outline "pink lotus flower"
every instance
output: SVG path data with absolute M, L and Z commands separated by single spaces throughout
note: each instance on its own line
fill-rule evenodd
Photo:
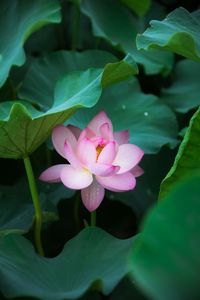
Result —
M 82 200 L 86 208 L 91 212 L 97 209 L 104 197 L 105 189 L 117 192 L 128 191 L 134 189 L 136 182 L 135 178 L 143 174 L 143 170 L 138 165 L 144 153 L 140 148 L 135 145 L 128 143 L 129 135 L 128 130 L 113 132 L 112 124 L 105 112 L 99 112 L 92 120 L 84 130 L 78 128 L 70 125 L 66 127 L 60 124 L 54 128 L 52 134 L 52 141 L 57 152 L 66 159 L 68 160 L 69 164 L 61 164 L 53 166 L 44 171 L 40 176 L 41 180 L 49 182 L 61 182 L 68 188 L 76 190 L 81 190 L 81 194 Z

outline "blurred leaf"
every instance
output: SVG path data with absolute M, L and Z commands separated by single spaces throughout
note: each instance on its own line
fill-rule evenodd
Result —
M 37 0 L 33 1 L 21 0 L 12 0 L 12 2 L 5 0 L 1 0 L 0 3 L 0 34 L 1 38 L 0 47 L 0 64 L 1 68 L 0 79 L 0 86 L 2 86 L 8 76 L 10 68 L 14 65 L 21 66 L 25 61 L 25 54 L 23 48 L 23 44 L 30 34 L 37 30 L 41 27 L 49 23 L 58 23 L 61 21 L 59 1 L 55 0 L 50 1 L 46 0 Z
M 147 294 L 151 299 L 160 300 L 186 300 L 191 299 L 195 300 L 199 299 L 200 290 L 199 281 L 199 277 L 200 261 L 199 257 L 200 237 L 199 233 L 200 221 L 200 203 L 199 199 L 200 189 L 200 175 L 196 175 L 181 184 L 176 186 L 148 215 L 143 225 L 143 229 L 134 246 L 131 259 L 132 271 L 135 279 L 138 284 Z
M 54 100 L 50 107 L 46 112 L 42 112 L 36 109 L 27 102 L 5 102 L 0 104 L 0 157 L 11 158 L 20 158 L 25 157 L 38 148 L 48 137 L 53 127 L 64 122 L 66 120 L 79 108 L 84 107 L 92 107 L 99 99 L 102 91 L 102 87 L 106 86 L 115 82 L 126 78 L 134 73 L 137 70 L 124 60 L 124 62 L 115 63 L 106 65 L 104 69 L 89 69 L 86 71 L 73 72 L 61 77 L 61 78 L 57 83 L 55 89 L 50 91 L 54 92 Z M 40 81 L 41 91 L 41 96 L 45 88 Z M 39 99 L 34 102 L 36 103 L 41 103 Z M 45 80 L 46 79 L 45 75 L 41 74 Z M 47 73 L 50 74 L 50 68 Z M 34 86 L 30 82 L 30 86 Z M 35 77 L 39 79 L 39 76 Z M 52 83 L 50 80 L 48 83 Z
M 182 142 L 180 146 L 173 165 L 166 177 L 164 179 L 161 185 L 160 190 L 159 198 L 161 199 L 166 196 L 176 183 L 186 176 L 193 174 L 193 172 L 200 170 L 200 138 L 199 140 L 200 132 L 200 107 L 193 116 L 191 120 L 188 128 L 185 134 Z
M 1 275 L 0 288 L 6 297 L 31 296 L 46 300 L 54 300 L 75 299 L 83 294 L 92 285 L 101 290 L 106 294 L 110 293 L 112 290 L 129 270 L 127 266 L 127 260 L 128 254 L 134 242 L 134 238 L 126 240 L 120 240 L 115 238 L 98 228 L 94 228 L 85 229 L 74 238 L 67 242 L 62 252 L 55 258 L 49 259 L 38 256 L 34 251 L 30 242 L 23 237 L 16 235 L 8 235 L 0 240 L 0 269 Z
M 152 50 L 150 53 L 145 51 L 137 51 L 135 43 L 136 35 L 138 31 L 139 20 L 134 17 L 121 3 L 114 0 L 83 0 L 81 4 L 81 11 L 87 16 L 91 19 L 94 35 L 98 37 L 101 37 L 107 40 L 113 45 L 119 47 L 119 49 L 126 53 L 130 53 L 133 57 L 136 62 L 143 65 L 147 74 L 156 74 L 160 72 L 164 74 L 168 73 L 171 69 L 173 64 L 173 55 L 170 53 L 166 53 L 162 51 Z
M 104 91 L 100 100 L 92 109 L 80 110 L 69 120 L 67 122 L 83 128 L 86 126 L 94 115 L 101 110 L 105 110 L 113 122 L 115 131 L 129 129 L 130 133 L 130 142 L 140 146 L 146 153 L 156 153 L 164 145 L 168 144 L 172 148 L 176 146 L 177 142 L 176 138 L 177 136 L 177 124 L 175 116 L 173 112 L 155 96 L 150 94 L 144 94 L 141 90 L 137 79 L 135 78 L 130 80 L 113 86 Z
M 121 2 L 128 6 L 130 9 L 140 17 L 143 17 L 147 12 L 150 8 L 151 4 L 151 0 L 121 0 Z
M 27 179 L 23 178 L 14 185 L 10 186 L 0 186 L 0 212 L 1 210 L 0 219 L 0 236 L 7 234 L 10 232 L 15 232 L 24 233 L 28 231 L 31 227 L 33 222 L 34 215 L 34 211 L 30 193 L 28 186 Z M 56 205 L 58 200 L 54 202 L 53 195 L 57 194 L 55 198 L 59 199 L 67 198 L 71 195 L 62 190 L 56 184 L 54 187 L 54 193 L 52 193 L 51 188 L 49 184 L 42 185 L 43 190 L 40 192 L 40 196 L 41 204 L 43 212 L 43 222 L 51 222 L 57 219 L 57 214 Z
M 58 51 L 50 54 L 43 58 L 37 60 L 33 62 L 19 92 L 19 98 L 27 100 L 38 105 L 43 109 L 47 109 L 52 106 L 54 98 L 54 91 L 56 83 L 60 78 L 68 72 L 75 71 L 85 70 L 89 68 L 101 68 L 106 67 L 104 75 L 104 78 L 110 76 L 113 82 L 125 79 L 130 76 L 136 74 L 138 70 L 136 64 L 130 56 L 125 57 L 124 60 L 119 61 L 111 54 L 109 52 L 97 50 L 89 50 L 81 53 L 72 51 Z
M 190 13 L 184 8 L 181 7 L 176 9 L 172 12 L 162 21 L 158 21 L 154 20 L 150 22 L 151 27 L 149 28 L 142 34 L 137 36 L 137 43 L 138 49 L 143 49 L 147 50 L 155 48 L 160 49 L 164 49 L 172 51 L 183 56 L 191 59 L 196 61 L 200 61 L 200 44 L 199 40 L 200 22 L 200 10 Z
M 200 64 L 186 59 L 178 62 L 173 73 L 173 82 L 171 86 L 162 90 L 161 98 L 174 110 L 183 113 L 188 112 L 189 110 L 194 108 L 200 105 L 200 88 L 199 84 L 200 72 Z

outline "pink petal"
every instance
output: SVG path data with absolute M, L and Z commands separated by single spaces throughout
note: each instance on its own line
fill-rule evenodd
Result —
M 129 136 L 130 138 L 129 132 L 128 130 L 124 130 L 122 131 L 118 131 L 113 133 L 114 137 L 114 139 L 119 145 L 123 144 L 127 144 L 129 141 Z
M 113 163 L 115 165 L 121 166 L 119 171 L 118 174 L 124 173 L 130 170 L 137 165 L 140 161 L 144 153 L 140 148 L 135 145 L 131 144 L 124 144 L 119 146 L 115 159 Z
M 111 130 L 112 130 L 112 124 L 110 120 L 107 116 L 105 112 L 103 111 L 101 112 L 99 112 L 90 122 L 87 127 L 89 127 L 96 135 L 100 135 L 100 131 L 99 130 L 102 124 L 107 123 L 108 123 Z
M 91 212 L 97 209 L 102 201 L 104 197 L 105 191 L 103 187 L 95 180 L 94 180 L 92 184 L 88 187 L 84 189 L 81 190 L 81 195 L 83 203 L 87 209 Z
M 106 189 L 117 192 L 121 192 L 131 190 L 135 188 L 136 182 L 135 177 L 129 172 L 125 172 L 127 173 L 112 175 L 114 176 L 105 177 L 97 176 L 96 178 L 99 183 Z
M 85 138 L 89 138 L 90 139 L 95 136 L 95 134 L 92 130 L 87 127 L 84 129 L 83 129 L 79 137 L 78 142 Z
M 62 169 L 66 167 L 68 165 L 64 164 L 60 164 L 53 166 L 47 169 L 43 172 L 42 173 L 39 178 L 40 180 L 52 183 L 55 182 L 59 182 L 61 181 L 60 176 Z
M 118 172 L 119 171 L 119 167 L 118 166 L 114 166 L 107 164 L 94 163 L 94 164 L 89 165 L 89 168 L 92 173 L 96 175 L 103 176 L 107 176 L 112 175 Z
M 76 167 L 81 167 L 81 161 L 80 163 L 76 155 L 69 142 L 66 141 L 64 145 L 64 151 L 65 157 L 69 162 L 72 166 L 78 168 Z
M 55 127 L 52 132 L 52 141 L 55 148 L 58 153 L 65 158 L 64 147 L 65 142 L 66 140 L 71 144 L 72 148 L 76 148 L 75 147 L 77 143 L 76 139 L 72 132 L 66 127 L 62 125 L 59 125 Z
M 78 140 L 78 139 L 80 135 L 82 130 L 80 128 L 73 125 L 68 125 L 67 127 L 74 135 L 77 140 Z
M 113 140 L 113 134 L 112 127 L 110 127 L 109 123 L 103 123 L 105 124 L 101 125 L 99 131 L 100 129 L 100 133 L 101 137 L 102 137 L 106 140 L 109 141 Z
M 62 169 L 60 179 L 61 177 L 61 180 L 66 187 L 77 190 L 82 189 L 87 187 L 92 183 L 93 179 L 92 174 L 88 171 L 82 168 L 76 169 L 69 165 Z
M 111 164 L 115 158 L 116 154 L 116 145 L 115 141 L 111 141 L 113 142 L 108 143 L 102 150 L 98 157 L 98 160 L 96 160 L 100 163 L 107 164 Z
M 136 166 L 130 171 L 134 176 L 134 177 L 138 177 L 144 174 L 144 170 L 138 165 Z
M 97 155 L 95 146 L 88 138 L 84 138 L 78 142 L 77 149 L 77 156 L 79 160 L 80 161 L 87 166 L 88 164 L 93 163 L 97 160 L 96 159 Z

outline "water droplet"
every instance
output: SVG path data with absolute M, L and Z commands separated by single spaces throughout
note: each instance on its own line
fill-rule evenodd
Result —
M 148 112 L 144 112 L 144 116 L 148 116 L 150 114 Z
M 126 105 L 122 105 L 122 109 L 125 110 L 126 109 Z

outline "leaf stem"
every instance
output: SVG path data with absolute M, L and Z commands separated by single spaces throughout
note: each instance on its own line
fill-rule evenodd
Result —
M 92 211 L 91 214 L 91 226 L 96 226 L 96 210 L 94 211 Z
M 39 198 L 37 188 L 33 171 L 30 159 L 28 156 L 24 158 L 24 163 L 28 180 L 30 192 L 31 192 L 32 200 L 34 206 L 35 214 L 34 234 L 35 243 L 37 251 L 41 256 L 44 256 L 44 251 L 42 246 L 41 237 L 42 216 L 42 210 L 41 210 Z

